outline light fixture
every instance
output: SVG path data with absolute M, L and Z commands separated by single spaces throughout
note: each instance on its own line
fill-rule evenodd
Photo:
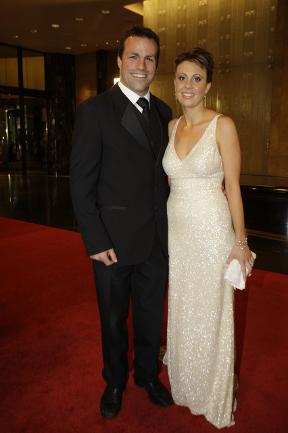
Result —
M 19 35 L 15 34 L 16 35 L 12 35 L 12 38 L 17 39 L 19 38 Z
M 73 48 L 70 46 L 65 46 L 65 50 L 71 50 Z
M 82 17 L 76 17 L 74 18 L 76 22 L 83 22 L 84 20 L 84 18 Z
M 81 43 L 80 46 L 82 47 L 86 47 L 89 45 L 86 43 Z
M 109 45 L 109 42 L 107 41 L 104 43 L 107 45 Z
M 34 34 L 38 33 L 38 29 L 32 29 L 29 31 L 33 34 Z
M 105 15 L 109 15 L 110 14 L 110 10 L 106 9 L 102 9 L 104 10 L 101 10 L 101 14 Z
M 130 11 L 140 15 L 143 16 L 144 14 L 143 3 L 142 1 L 140 2 L 134 3 L 126 5 L 123 5 L 123 9 L 124 8 Z
M 57 29 L 55 28 L 60 28 L 60 24 L 54 23 L 53 24 L 52 22 L 51 27 Z

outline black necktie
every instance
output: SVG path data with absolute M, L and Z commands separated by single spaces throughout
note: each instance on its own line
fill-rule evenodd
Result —
M 143 110 L 142 114 L 146 121 L 149 122 L 149 103 L 147 99 L 143 97 L 140 97 L 137 101 L 137 103 Z

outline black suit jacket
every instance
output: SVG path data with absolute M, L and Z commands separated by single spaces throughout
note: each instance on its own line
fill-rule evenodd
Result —
M 129 264 L 141 262 L 149 255 L 157 231 L 164 250 L 167 254 L 167 216 L 166 205 L 168 194 L 168 183 L 162 167 L 162 159 L 168 140 L 168 123 L 171 118 L 171 109 L 163 102 L 151 94 L 151 106 L 158 121 L 157 128 L 159 138 L 155 144 L 155 134 L 150 134 L 143 125 L 141 115 L 120 89 L 117 84 L 109 90 L 80 104 L 77 113 L 72 146 L 70 179 L 72 200 L 81 233 L 89 256 L 113 247 L 121 264 Z

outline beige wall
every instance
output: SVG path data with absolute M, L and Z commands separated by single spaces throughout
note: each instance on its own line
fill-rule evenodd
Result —
M 287 136 L 286 129 L 284 117 L 287 112 L 283 104 L 282 118 L 278 119 L 278 109 L 279 99 L 275 99 L 274 78 L 276 70 L 273 66 L 275 39 L 277 35 L 277 0 L 201 0 L 197 1 L 185 0 L 146 0 L 144 4 L 144 23 L 155 30 L 160 35 L 161 47 L 160 67 L 152 90 L 172 106 L 176 115 L 180 114 L 176 106 L 173 87 L 174 61 L 177 54 L 195 46 L 203 46 L 213 53 L 216 66 L 211 90 L 207 99 L 207 105 L 230 116 L 235 120 L 240 136 L 242 151 L 242 174 L 265 175 L 275 173 L 280 176 L 288 176 L 288 167 L 284 168 L 282 163 L 280 170 L 279 148 L 284 155 L 283 141 Z M 274 127 L 278 135 L 277 139 L 270 137 L 270 132 Z M 284 100 L 283 92 L 287 90 L 287 83 L 282 82 L 281 96 Z M 282 78 L 287 71 L 287 60 L 286 67 L 282 66 Z M 273 120 L 271 129 L 271 105 Z M 279 120 L 275 124 L 275 117 Z M 284 4 L 285 0 L 278 1 Z
M 77 104 L 86 99 L 97 94 L 96 81 L 97 77 L 96 64 L 96 53 L 89 53 L 87 54 L 79 55 L 75 57 L 75 71 L 76 93 L 76 102 Z

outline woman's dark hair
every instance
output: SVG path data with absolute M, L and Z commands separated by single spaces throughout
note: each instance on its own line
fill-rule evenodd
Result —
M 212 54 L 203 48 L 197 47 L 195 47 L 189 51 L 179 54 L 175 61 L 176 67 L 177 69 L 178 65 L 185 61 L 188 61 L 192 62 L 197 63 L 201 68 L 206 70 L 207 78 L 207 83 L 210 83 L 212 80 L 213 70 L 214 66 L 214 62 Z
M 127 30 L 123 35 L 119 41 L 118 46 L 118 55 L 121 60 L 123 58 L 122 57 L 125 45 L 125 41 L 131 36 L 132 36 L 151 39 L 155 42 L 157 47 L 156 62 L 158 66 L 158 64 L 160 53 L 160 43 L 158 35 L 153 31 L 149 28 L 148 28 L 141 26 L 133 26 L 133 27 Z

